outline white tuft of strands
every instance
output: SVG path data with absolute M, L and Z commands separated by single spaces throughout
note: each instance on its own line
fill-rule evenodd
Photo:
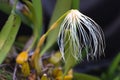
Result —
M 65 57 L 65 52 L 66 54 L 68 50 L 69 51 L 72 47 L 72 52 L 70 52 L 77 61 L 81 59 L 82 59 L 83 55 L 85 55 L 81 52 L 84 50 L 85 50 L 85 53 L 87 57 L 87 59 L 91 58 L 94 59 L 92 58 L 102 55 L 100 54 L 104 54 L 105 42 L 104 35 L 102 30 L 98 24 L 90 18 L 84 15 L 77 10 L 71 10 L 64 19 L 60 26 L 60 30 L 58 36 L 58 45 L 63 59 L 66 60 Z M 69 45 L 69 46 L 66 45 L 70 44 Z

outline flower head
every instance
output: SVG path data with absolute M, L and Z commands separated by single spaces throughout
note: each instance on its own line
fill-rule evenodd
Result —
M 91 58 L 99 56 L 103 53 L 104 53 L 105 42 L 104 41 L 104 35 L 102 30 L 96 22 L 95 22 L 90 18 L 84 15 L 77 10 L 71 10 L 68 14 L 64 19 L 62 23 L 61 24 L 59 33 L 58 38 L 58 45 L 60 49 L 60 51 L 64 60 L 65 60 L 65 56 L 68 51 L 69 51 L 69 54 L 72 54 L 75 59 L 77 60 L 82 59 L 83 53 L 82 55 L 82 51 L 84 51 L 85 50 L 87 57 L 88 60 L 90 56 Z M 71 52 L 70 51 L 71 49 Z

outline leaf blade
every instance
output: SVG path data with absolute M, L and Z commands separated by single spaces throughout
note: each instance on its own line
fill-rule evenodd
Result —
M 108 70 L 108 73 L 109 77 L 112 77 L 114 74 L 120 62 L 120 54 L 119 52 L 112 62 Z
M 93 76 L 81 73 L 73 73 L 74 78 L 72 79 L 75 80 L 101 80 L 101 79 L 95 76 Z
M 12 46 L 12 45 L 14 42 L 18 31 L 20 26 L 21 20 L 19 16 L 17 15 L 13 16 L 16 17 L 12 27 L 6 40 L 4 44 L 0 50 L 0 64 L 1 64 L 7 55 Z
M 0 33 L 0 49 L 1 49 L 5 42 L 9 34 L 9 32 L 10 32 L 13 25 L 14 18 L 14 14 L 12 13 L 9 17 L 7 21 L 3 27 Z

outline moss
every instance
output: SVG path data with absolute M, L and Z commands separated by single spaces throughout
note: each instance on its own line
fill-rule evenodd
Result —
M 12 73 L 9 72 L 3 69 L 0 69 L 0 80 L 12 80 Z

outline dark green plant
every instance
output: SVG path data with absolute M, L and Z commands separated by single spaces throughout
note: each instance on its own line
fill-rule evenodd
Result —
M 108 72 L 103 73 L 102 76 L 102 80 L 120 80 L 120 68 L 119 70 L 120 66 L 120 53 L 118 53 L 115 58 L 114 58 L 107 71 Z

